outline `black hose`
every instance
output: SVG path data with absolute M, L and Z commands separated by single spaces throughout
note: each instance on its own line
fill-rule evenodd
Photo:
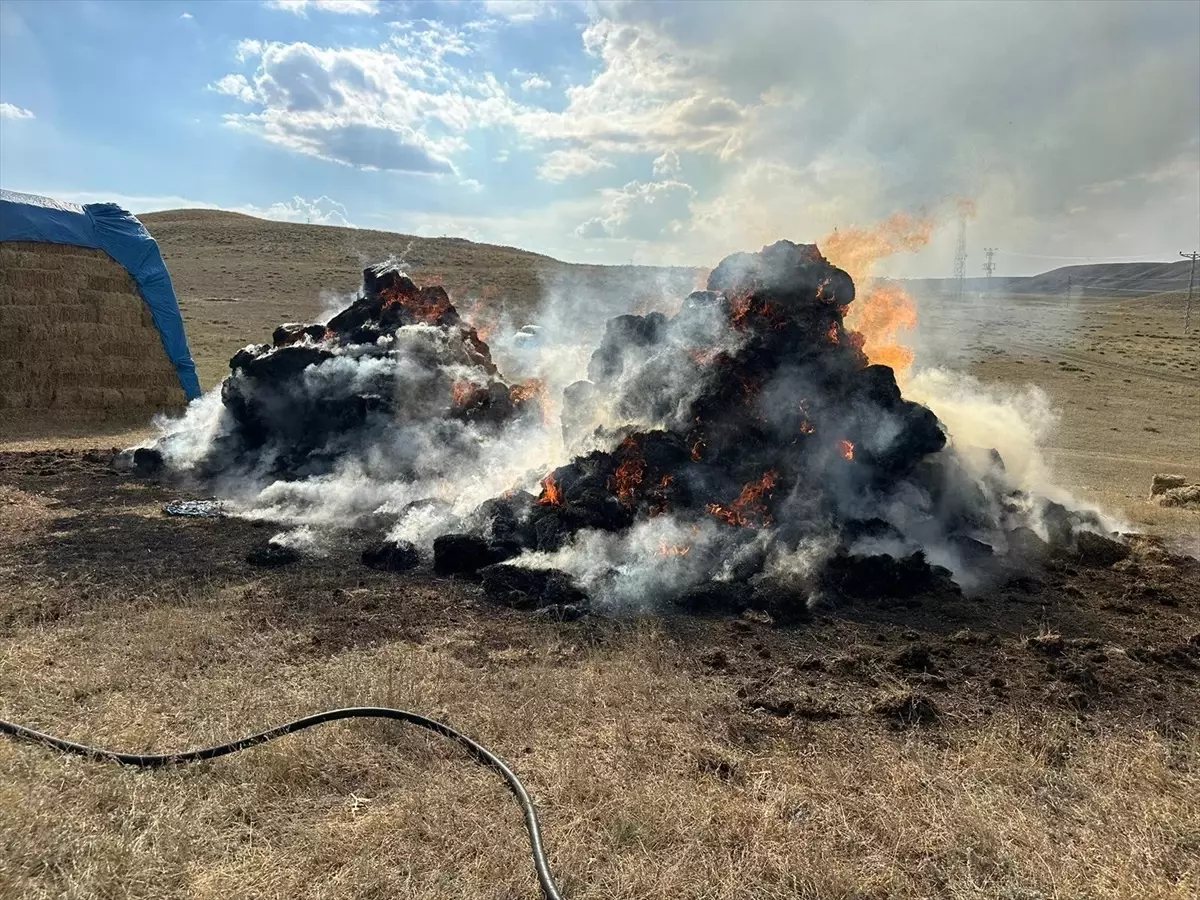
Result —
M 529 836 L 536 876 L 546 900 L 563 900 L 551 876 L 542 843 L 536 809 L 533 802 L 521 782 L 502 760 L 480 744 L 445 724 L 409 711 L 384 707 L 351 707 L 317 713 L 238 740 L 208 748 L 172 754 L 134 754 L 111 751 L 76 743 L 0 719 L 0 731 L 15 738 L 40 743 L 68 753 L 143 768 L 156 768 L 168 765 L 205 761 L 233 753 L 327 722 L 352 718 L 383 718 L 403 721 L 437 733 L 458 743 L 478 762 L 501 775 L 521 805 L 525 826 Z

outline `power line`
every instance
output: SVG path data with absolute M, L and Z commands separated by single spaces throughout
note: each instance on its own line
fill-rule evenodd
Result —
M 1186 305 L 1184 332 L 1186 334 L 1190 327 L 1190 319 L 1192 303 L 1195 272 L 1197 259 L 1200 258 L 1200 252 L 1185 253 L 1181 251 L 1180 256 L 1191 260 L 1192 265 L 1190 271 L 1188 293 Z
M 997 248 L 984 248 L 984 252 L 986 256 L 986 261 L 984 264 L 983 269 L 986 274 L 987 282 L 986 288 L 990 291 L 990 284 L 992 276 L 995 270 L 994 255 L 997 251 Z
M 1132 256 L 1060 256 L 1024 253 L 1012 251 L 1006 251 L 1009 256 L 1024 258 L 1054 260 L 1066 260 L 1100 262 L 1133 261 L 1162 262 L 1161 254 L 1147 254 Z
M 958 235 L 954 266 L 955 290 L 955 299 L 960 302 L 964 299 L 965 293 L 966 263 L 967 256 L 966 245 L 966 215 L 960 212 L 958 224 Z

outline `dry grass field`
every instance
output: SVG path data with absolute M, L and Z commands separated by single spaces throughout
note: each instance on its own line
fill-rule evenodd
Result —
M 569 900 L 784 900 L 1094 900 L 1197 897 L 1200 883 L 1200 564 L 1163 551 L 1198 535 L 1200 514 L 1146 503 L 1151 474 L 1168 470 L 1200 480 L 1200 337 L 1181 338 L 1179 296 L 1087 300 L 1061 328 L 1055 298 L 992 298 L 1003 326 L 983 328 L 968 347 L 972 372 L 988 383 L 1039 384 L 1062 414 L 1047 451 L 1059 480 L 1156 535 L 1111 569 L 1064 561 L 979 599 L 827 608 L 793 629 L 760 620 L 660 617 L 556 623 L 489 606 L 471 580 L 380 573 L 361 567 L 354 535 L 327 556 L 268 573 L 244 562 L 246 547 L 273 532 L 249 521 L 168 519 L 160 510 L 174 488 L 117 474 L 102 449 L 125 445 L 139 433 L 125 424 L 27 423 L 0 434 L 0 717 L 115 749 L 167 751 L 218 742 L 328 706 L 382 704 L 416 709 L 467 731 L 510 761 L 540 805 L 551 864 Z M 339 723 L 192 769 L 139 773 L 0 741 L 0 898 L 456 898 L 510 900 L 538 895 L 517 808 L 499 781 L 439 738 L 393 725 Z M 364 262 L 394 251 L 455 289 L 525 310 L 546 279 L 569 277 L 564 265 L 520 251 L 266 222 L 221 213 L 146 215 L 172 271 L 205 388 L 217 383 L 233 350 L 322 309 L 321 291 L 350 292 Z M 589 275 L 614 291 L 633 273 L 595 268 Z M 922 311 L 926 337 L 954 326 Z M 689 288 L 695 272 L 669 274 Z

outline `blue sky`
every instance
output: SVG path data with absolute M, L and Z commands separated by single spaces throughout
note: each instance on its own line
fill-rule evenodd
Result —
M 114 199 L 137 211 L 208 205 L 272 217 L 513 244 L 574 261 L 712 264 L 725 253 L 779 239 L 818 240 L 835 227 L 868 226 L 896 212 L 930 216 L 938 225 L 928 247 L 885 263 L 890 275 L 940 275 L 949 272 L 959 197 L 975 201 L 969 249 L 976 264 L 984 245 L 1000 247 L 1000 272 L 1033 272 L 1081 258 L 1170 257 L 1200 241 L 1200 4 L 843 3 L 429 2 L 306 0 L 148 2 L 6 0 L 0 7 L 0 185 L 75 200 Z

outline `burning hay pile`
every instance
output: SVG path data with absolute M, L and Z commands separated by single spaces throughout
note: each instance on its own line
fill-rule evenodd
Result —
M 690 294 L 676 314 L 623 315 L 610 320 L 583 379 L 562 389 L 561 437 L 546 426 L 546 388 L 538 381 L 510 385 L 501 378 L 486 346 L 438 287 L 420 288 L 393 266 L 366 269 L 361 297 L 324 325 L 281 325 L 271 346 L 249 347 L 234 357 L 218 403 L 207 399 L 156 446 L 167 466 L 226 486 L 255 484 L 244 514 L 303 524 L 387 526 L 388 540 L 364 553 L 365 563 L 386 569 L 408 569 L 431 544 L 436 572 L 480 572 L 488 596 L 507 605 L 577 609 L 586 602 L 644 606 L 666 600 L 697 610 L 764 608 L 781 617 L 795 614 L 820 595 L 902 599 L 923 593 L 954 593 L 960 584 L 1027 562 L 1052 544 L 1074 548 L 1078 531 L 1098 531 L 1099 520 L 1015 489 L 995 451 L 953 447 L 933 411 L 903 398 L 891 367 L 869 364 L 861 336 L 844 325 L 856 286 L 813 246 L 781 241 L 758 253 L 729 256 L 711 273 L 706 290 Z

